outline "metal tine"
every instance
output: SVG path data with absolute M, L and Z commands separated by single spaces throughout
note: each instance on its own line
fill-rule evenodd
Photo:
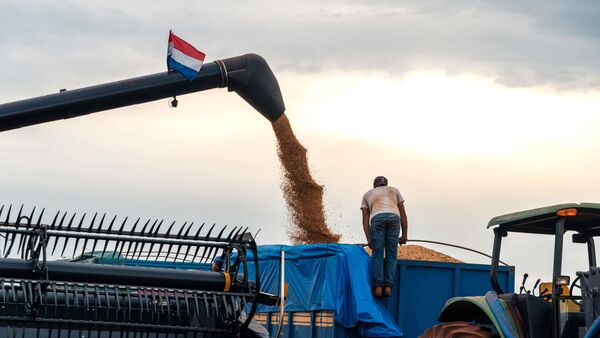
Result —
M 153 237 L 153 235 L 154 229 L 158 221 L 158 219 L 156 219 L 151 226 L 148 232 L 149 236 L 149 237 Z M 137 260 L 141 259 L 141 255 L 143 254 L 146 243 L 144 241 L 138 253 Z M 145 227 L 142 231 L 143 232 L 145 231 Z M 151 247 L 152 249 L 152 244 Z
M 5 219 L 4 225 L 7 226 L 8 226 L 10 218 L 10 216 L 12 209 L 12 204 L 10 204 L 8 209 L 6 218 Z
M 186 251 L 184 256 L 183 260 L 186 261 L 190 251 L 192 247 L 191 245 L 187 245 Z M 188 237 L 190 231 L 194 223 L 192 222 L 189 227 L 185 234 L 184 233 L 184 238 L 188 239 L 192 239 Z
M 202 294 L 205 306 L 206 314 L 208 317 L 209 309 L 209 304 L 206 292 L 202 292 Z
M 206 223 L 202 223 L 198 230 L 196 232 L 193 239 L 196 240 L 198 239 L 203 228 L 205 224 Z M 191 262 L 193 262 L 197 255 L 199 251 L 200 247 L 201 246 L 197 246 L 196 245 L 194 254 L 191 260 Z M 187 253 L 186 256 L 187 258 Z
M 215 293 L 212 293 L 213 302 L 214 308 L 215 306 L 215 311 L 218 311 L 218 302 L 217 297 Z
M 208 232 L 204 237 L 204 239 L 208 239 L 213 230 L 216 225 L 216 223 L 214 223 L 211 227 Z
M 169 227 L 167 231 L 164 235 L 166 238 L 169 235 L 174 225 L 175 225 L 175 221 L 173 221 Z M 164 243 L 160 243 L 157 255 L 155 261 L 158 261 L 160 254 L 164 245 Z M 165 260 L 167 260 L 166 258 Z M 167 257 L 168 259 L 168 256 Z
M 164 302 L 163 298 L 161 294 L 161 290 L 157 288 L 155 290 L 157 294 L 159 299 L 159 302 L 160 306 L 162 312 L 164 307 Z
M 83 286 L 84 302 L 84 306 L 86 309 L 87 310 L 90 308 L 88 298 L 89 294 L 88 290 L 88 286 L 86 285 Z
M 198 230 L 197 231 L 193 239 L 196 240 L 198 239 L 201 232 L 205 224 L 206 223 L 202 223 Z
M 7 237 L 6 250 L 4 254 L 5 258 L 9 256 L 17 236 L 17 234 L 13 233 L 9 241 L 8 238 L 8 234 Z M 20 224 L 23 207 L 23 205 L 21 205 L 21 206 L 18 213 L 15 224 L 14 223 L 15 229 L 18 229 Z M 8 223 L 8 216 L 7 218 L 7 225 Z M 10 208 L 9 210 L 9 215 L 10 213 Z M 7 242 L 10 241 L 10 244 Z M 20 235 L 19 238 L 21 237 Z
M 152 237 L 156 237 L 162 225 L 164 220 L 161 220 L 154 231 L 155 232 L 150 231 Z M 155 244 L 156 243 L 151 243 L 151 244 L 150 248 L 146 257 L 146 260 L 149 260 L 151 253 L 152 255 L 152 250 Z
M 221 230 L 217 236 L 216 239 L 221 239 L 221 237 L 228 225 L 225 225 Z
M 207 248 L 207 246 L 203 246 L 202 256 L 201 254 L 200 259 L 200 261 L 203 262 L 204 260 Z M 204 238 L 205 239 L 207 239 L 210 235 L 210 234 L 214 228 L 216 224 L 216 223 L 212 225 L 207 234 Z M 195 259 L 195 256 L 194 257 Z
M 51 284 L 50 282 L 50 286 L 53 294 L 54 300 L 55 312 L 58 305 L 57 292 L 56 287 L 56 283 L 52 282 Z
M 98 233 L 100 233 L 103 225 L 103 223 L 105 219 L 106 213 L 104 213 L 99 223 L 98 227 L 95 232 Z M 92 250 L 91 248 L 92 254 L 95 250 L 96 246 L 98 242 L 98 238 L 95 238 L 92 244 Z M 95 217 L 94 218 L 95 220 Z
M 8 237 L 8 233 L 6 236 L 7 243 L 6 243 L 4 256 L 5 258 L 9 255 L 11 250 L 17 234 L 13 233 L 9 241 Z M 23 206 L 22 204 L 19 210 L 15 224 L 15 228 L 18 228 L 20 222 Z M 6 225 L 8 225 L 9 221 L 8 215 L 9 217 L 11 209 L 9 207 L 9 212 L 7 216 Z
M 60 256 L 63 257 L 66 250 L 67 245 L 71 237 L 65 236 L 61 254 Z M 73 222 L 76 216 L 76 213 L 74 213 L 69 222 L 65 230 L 68 231 L 70 231 L 72 227 Z
M 193 291 L 192 293 L 193 295 L 195 307 L 196 314 L 200 319 L 200 308 L 198 299 L 197 294 L 197 292 Z
M 23 299 L 25 304 L 30 304 L 30 303 L 28 299 L 28 293 L 29 289 L 27 286 L 29 283 L 26 281 L 21 281 L 21 283 L 20 283 L 23 295 Z
M 95 308 L 101 308 L 102 304 L 101 305 L 100 294 L 99 286 L 97 284 L 94 288 L 95 294 L 94 305 L 95 303 Z M 98 311 L 96 311 L 96 316 L 98 313 Z
M 23 203 L 20 207 L 16 220 L 15 225 L 15 227 L 19 227 L 17 226 L 20 225 L 21 218 L 22 214 L 23 206 L 24 208 Z
M 58 220 L 58 216 L 60 215 L 60 209 L 55 215 L 51 224 L 49 228 L 52 229 L 54 229 L 56 225 L 56 221 Z
M 230 308 L 231 310 L 231 307 L 228 303 L 228 299 L 226 295 L 225 294 L 221 294 L 221 297 L 223 301 L 223 307 L 225 308 L 225 312 L 227 313 L 231 313 Z
M 61 229 L 63 223 L 67 214 L 66 210 L 58 224 L 55 223 L 57 217 L 55 217 L 55 220 L 54 220 L 51 228 L 54 229 Z M 54 237 L 54 243 L 51 255 L 54 255 L 54 253 L 57 247 L 58 242 L 61 237 L 55 236 Z M 59 216 L 60 212 L 59 210 L 56 216 L 57 216 Z
M 25 258 L 26 253 L 26 249 L 25 244 L 29 239 L 32 236 L 28 235 L 20 235 L 19 238 L 19 245 L 17 251 L 17 253 L 21 253 L 22 258 Z M 36 207 L 34 206 L 29 217 L 27 221 L 27 226 L 28 228 L 32 228 L 32 223 L 33 217 L 35 213 Z M 41 222 L 41 217 L 43 214 L 44 210 L 42 210 L 38 219 L 37 225 Z M 34 227 L 35 229 L 35 225 L 34 223 Z
M 101 259 L 103 258 L 107 248 L 110 241 L 111 240 L 105 240 L 105 244 L 101 255 Z M 116 214 L 111 221 L 111 222 L 107 231 L 109 234 L 112 230 L 113 225 L 116 219 Z
M 73 222 L 77 214 L 78 213 L 73 213 L 73 214 L 70 220 L 69 221 L 65 230 L 70 231 L 72 228 Z
M 148 301 L 148 290 L 147 288 L 143 288 L 143 293 L 144 299 L 146 303 L 146 310 L 149 312 L 151 312 L 150 307 L 150 303 Z
M 180 238 L 183 231 L 187 224 L 187 222 L 185 222 L 180 229 L 177 234 L 175 238 L 179 239 Z M 171 251 L 173 247 L 173 244 L 171 243 L 168 248 L 167 251 L 167 260 L 171 255 Z M 179 244 L 175 244 L 179 249 L 181 245 Z M 175 256 L 173 260 L 176 261 L 177 261 L 177 256 Z
M 170 299 L 168 293 L 169 292 L 165 289 L 163 289 L 163 292 L 166 300 L 167 306 L 168 319 L 169 317 L 170 319 Z
M 138 251 L 138 247 L 141 242 L 142 245 L 140 251 L 143 249 L 145 242 L 141 241 L 135 241 L 135 245 L 133 251 L 132 258 L 134 258 Z M 143 236 L 145 233 L 147 227 L 150 222 L 150 219 L 148 219 L 142 228 L 139 234 L 141 236 Z
M 173 293 L 173 298 L 175 302 L 176 306 L 176 313 L 178 318 L 180 318 L 181 314 L 181 311 L 179 301 L 179 297 L 176 290 L 174 290 Z
M 14 283 L 15 283 L 14 281 L 10 281 L 10 285 L 13 295 L 13 300 L 15 304 L 17 302 L 15 286 Z
M 226 238 L 228 240 L 230 240 L 231 239 L 233 234 L 238 228 L 237 226 L 234 226 L 232 230 L 230 232 Z
M 127 239 L 128 245 L 127 251 L 125 255 L 126 258 L 127 256 L 128 258 L 131 247 L 134 242 L 137 244 L 137 243 L 138 242 L 133 239 Z M 132 236 L 136 233 L 136 229 L 139 223 L 140 219 L 139 217 L 134 224 L 129 234 L 131 236 Z M 124 246 L 126 244 L 123 244 L 123 248 Z M 135 254 L 135 251 L 134 252 Z
M 211 245 L 208 245 L 209 249 L 207 254 L 205 257 L 201 257 L 205 260 L 203 261 L 206 262 L 212 263 L 214 259 L 214 257 L 212 259 L 208 259 L 211 258 L 213 255 L 213 249 L 214 251 L 214 256 L 217 254 L 218 250 L 214 250 L 215 249 L 215 247 Z
M 88 229 L 88 230 L 92 230 L 94 226 L 96 218 L 97 218 L 97 212 L 95 212 L 90 225 Z M 85 253 L 85 249 L 87 245 L 88 241 L 88 240 L 87 236 L 84 241 L 83 247 L 81 255 L 83 256 Z M 76 245 L 75 248 L 74 253 L 76 249 Z M 92 248 L 92 252 L 93 254 L 93 250 Z
M 4 279 L 0 279 L 0 287 L 2 288 L 3 302 L 6 303 L 6 299 L 7 291 L 5 289 L 5 281 Z
M 112 258 L 114 258 L 117 253 L 117 251 L 120 256 L 124 245 L 125 241 L 117 240 L 115 246 L 115 250 L 113 251 Z M 125 217 L 124 221 L 122 223 L 120 228 L 117 233 L 118 235 L 122 235 L 123 233 L 124 227 L 128 219 L 128 217 Z M 121 248 L 118 247 L 121 246 Z
M 3 203 L 0 207 L 0 218 L 2 215 L 2 213 L 4 209 L 5 205 Z
M 78 288 L 76 284 L 73 284 L 74 301 L 75 307 L 78 308 L 79 308 L 78 295 Z
M 67 310 L 70 306 L 69 297 L 68 283 L 64 283 L 63 286 L 65 297 L 65 303 Z
M 77 232 L 81 232 L 83 222 L 86 216 L 86 213 L 84 213 L 80 220 L 79 224 L 76 230 Z M 74 247 L 73 248 L 72 257 L 73 259 L 77 250 L 78 245 L 80 238 L 76 238 L 76 239 Z
M 178 238 L 187 238 L 187 237 L 189 234 L 189 232 L 192 227 L 194 223 L 192 222 L 191 222 L 187 229 L 181 237 L 178 233 Z M 182 249 L 183 245 L 178 245 L 177 251 L 175 255 L 175 260 L 177 260 Z M 186 262 L 185 261 L 187 257 L 187 254 L 183 257 L 182 262 Z M 180 231 L 184 229 L 187 222 L 186 222 Z M 189 251 L 189 246 L 187 246 L 188 248 Z
M 121 308 L 120 303 L 120 298 L 119 291 L 117 286 L 113 286 L 113 287 L 115 294 L 115 298 L 117 306 L 117 310 L 120 311 Z

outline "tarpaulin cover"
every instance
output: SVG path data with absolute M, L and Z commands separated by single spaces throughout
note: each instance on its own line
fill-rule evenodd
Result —
M 335 321 L 346 328 L 357 327 L 363 337 L 398 337 L 402 335 L 400 329 L 384 307 L 376 301 L 371 292 L 371 259 L 362 247 L 356 245 L 334 244 L 316 244 L 291 246 L 279 245 L 267 245 L 259 247 L 259 265 L 262 291 L 274 294 L 280 294 L 281 260 L 281 250 L 285 251 L 285 280 L 288 286 L 285 311 L 294 311 L 335 310 Z M 264 305 L 259 308 L 259 312 L 277 312 L 278 308 Z M 250 276 L 254 276 L 253 264 L 249 264 Z

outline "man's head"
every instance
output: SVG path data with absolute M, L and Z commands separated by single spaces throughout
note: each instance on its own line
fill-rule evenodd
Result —
M 382 176 L 378 176 L 374 179 L 373 183 L 373 186 L 374 188 L 382 186 L 386 186 L 388 185 L 388 181 L 386 177 Z

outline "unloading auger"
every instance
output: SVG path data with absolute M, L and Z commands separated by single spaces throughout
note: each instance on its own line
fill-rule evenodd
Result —
M 90 217 L 57 212 L 50 222 L 44 219 L 44 210 L 25 212 L 21 206 L 17 212 L 11 205 L 0 209 L 0 337 L 122 337 L 122 333 L 143 333 L 143 337 L 228 337 L 246 334 L 258 304 L 276 304 L 279 298 L 260 292 L 260 277 L 256 244 L 250 232 L 243 228 L 217 229 L 213 226 L 186 224 L 180 226 L 159 221 L 131 222 L 96 214 Z M 277 80 L 263 58 L 253 53 L 206 63 L 194 80 L 190 81 L 177 72 L 165 72 L 74 90 L 61 90 L 57 93 L 0 105 L 0 131 L 4 131 L 215 88 L 225 88 L 234 91 L 271 122 L 284 114 L 285 108 Z M 217 271 L 182 270 L 129 266 L 76 263 L 84 256 L 146 260 L 170 263 L 186 262 L 215 264 Z M 256 269 L 255 276 L 247 276 L 248 256 L 251 252 Z

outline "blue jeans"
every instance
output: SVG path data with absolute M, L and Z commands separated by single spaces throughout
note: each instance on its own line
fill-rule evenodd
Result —
M 382 213 L 374 216 L 371 220 L 370 231 L 371 237 L 372 259 L 373 285 L 381 287 L 386 286 L 392 286 L 395 277 L 397 256 L 397 248 L 399 240 L 400 226 L 400 217 L 392 213 Z M 384 260 L 384 248 L 386 253 Z

